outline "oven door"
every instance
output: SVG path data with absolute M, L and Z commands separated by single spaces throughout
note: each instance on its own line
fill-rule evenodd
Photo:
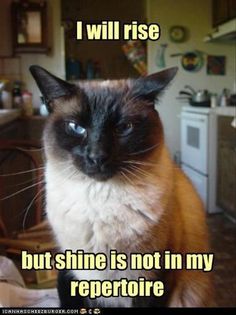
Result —
M 181 161 L 199 172 L 203 174 L 208 174 L 207 165 L 208 140 L 208 115 L 191 113 L 182 113 L 181 116 Z

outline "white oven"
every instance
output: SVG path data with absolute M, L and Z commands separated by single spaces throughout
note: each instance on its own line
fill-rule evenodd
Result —
M 217 132 L 216 115 L 214 109 L 208 108 L 204 108 L 186 106 L 182 108 L 181 117 L 181 167 L 192 182 L 199 194 L 205 206 L 207 212 L 212 213 L 219 212 L 220 209 L 216 206 L 216 166 L 217 162 L 216 147 L 216 136 Z
M 207 138 L 208 130 L 208 115 L 193 113 L 183 112 L 181 115 L 181 146 L 182 162 L 196 170 L 204 174 L 207 174 L 208 160 L 207 162 L 208 150 L 208 136 Z

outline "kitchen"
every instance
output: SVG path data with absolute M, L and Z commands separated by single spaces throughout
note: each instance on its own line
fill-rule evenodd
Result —
M 0 77 L 12 81 L 24 82 L 26 90 L 31 93 L 33 109 L 37 115 L 31 116 L 29 107 L 25 107 L 26 116 L 18 120 L 19 110 L 9 110 L 10 104 L 0 111 L 1 139 L 23 140 L 39 142 L 46 117 L 40 102 L 40 94 L 28 70 L 30 64 L 39 64 L 57 76 L 71 80 L 78 80 L 91 77 L 99 79 L 108 78 L 138 77 L 140 73 L 152 73 L 174 66 L 179 68 L 177 76 L 171 85 L 160 99 L 156 106 L 164 125 L 166 142 L 173 158 L 185 171 L 197 188 L 206 206 L 213 249 L 216 253 L 215 278 L 217 290 L 216 294 L 219 306 L 236 306 L 235 293 L 232 288 L 235 284 L 234 253 L 236 211 L 235 198 L 235 169 L 236 165 L 235 148 L 235 119 L 236 115 L 235 104 L 236 85 L 235 78 L 235 59 L 236 47 L 235 43 L 236 15 L 235 1 L 219 1 L 155 0 L 140 1 L 138 5 L 132 1 L 120 1 L 119 8 L 111 1 L 106 3 L 106 8 L 97 1 L 63 1 L 48 1 L 48 27 L 46 31 L 50 50 L 42 53 L 37 51 L 28 52 L 17 50 L 13 52 L 13 38 L 11 34 L 11 0 L 1 0 L 0 24 L 3 37 L 0 50 Z M 79 19 L 86 21 L 109 20 L 118 19 L 127 22 L 134 20 L 151 23 L 157 22 L 161 30 L 161 35 L 158 41 L 148 41 L 144 43 L 147 58 L 145 67 L 139 68 L 140 64 L 134 64 L 127 59 L 121 47 L 125 41 L 105 42 L 79 42 L 74 39 L 74 22 Z M 21 228 L 24 217 L 22 213 L 12 224 L 4 209 L 4 224 L 11 230 Z M 24 193 L 14 202 L 24 209 L 35 196 Z M 23 160 L 21 165 L 14 165 L 14 172 L 25 170 L 29 162 Z M 1 170 L 2 174 L 12 173 L 11 164 Z M 34 219 L 30 210 L 27 224 L 29 228 Z M 33 180 L 30 176 L 23 179 L 25 181 Z M 208 106 L 199 106 L 204 101 Z M 218 31 L 212 31 L 220 25 Z M 10 206 L 5 204 L 5 208 Z

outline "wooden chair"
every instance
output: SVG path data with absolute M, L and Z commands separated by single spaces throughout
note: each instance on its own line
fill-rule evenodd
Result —
M 0 244 L 3 254 L 13 259 L 16 264 L 20 267 L 19 263 L 22 250 L 26 250 L 30 253 L 42 253 L 46 251 L 53 251 L 57 248 L 53 239 L 51 229 L 48 223 L 44 218 L 44 199 L 41 193 L 44 191 L 42 150 L 40 142 L 24 141 L 0 140 Z M 26 282 L 30 283 L 51 280 L 56 275 L 45 271 L 45 273 L 41 272 L 37 272 L 32 278 L 32 274 L 22 274 Z M 21 212 L 26 199 L 31 200 L 25 211 L 30 213 L 29 219 L 25 227 L 22 221 L 26 221 L 24 216 L 28 215 Z M 30 183 L 33 190 L 30 195 L 27 188 L 21 188 L 18 182 L 23 179 L 23 183 Z M 16 186 L 19 191 L 13 192 L 7 188 Z
M 43 180 L 43 175 L 41 147 L 40 142 L 35 142 L 22 140 L 20 141 L 0 139 L 0 197 L 1 201 L 0 210 L 1 226 L 6 225 L 4 230 L 11 233 L 15 226 L 11 226 L 9 215 L 6 208 L 10 206 L 15 208 L 19 207 L 19 204 L 25 195 L 30 196 L 29 191 L 27 193 L 27 188 L 25 185 L 22 189 L 22 183 L 29 183 L 32 181 L 32 187 L 37 197 L 34 201 L 34 214 L 30 224 L 31 225 L 39 224 L 42 220 L 43 208 L 43 202 L 41 193 L 44 188 L 42 178 Z M 12 190 L 13 186 L 14 186 L 18 189 Z M 31 173 L 31 169 L 35 170 Z M 13 210 L 9 210 L 11 214 Z M 23 180 L 23 182 L 19 182 Z

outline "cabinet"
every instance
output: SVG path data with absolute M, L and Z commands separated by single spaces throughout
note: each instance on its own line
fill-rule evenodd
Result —
M 231 19 L 236 17 L 236 0 L 212 0 L 213 20 L 213 27 L 217 26 Z
M 139 74 L 126 57 L 122 51 L 122 47 L 126 42 L 122 40 L 122 35 L 120 40 L 109 40 L 105 41 L 91 40 L 75 40 L 76 36 L 75 32 L 76 28 L 76 20 L 84 21 L 83 26 L 87 23 L 99 23 L 100 20 L 120 21 L 121 25 L 124 23 L 129 23 L 132 21 L 138 21 L 138 23 L 145 23 L 146 19 L 146 0 L 121 0 L 117 1 L 113 0 L 106 1 L 90 0 L 83 1 L 79 0 L 70 1 L 66 0 L 61 0 L 61 8 L 62 22 L 65 27 L 65 50 L 66 60 L 70 61 L 67 65 L 67 77 L 70 70 L 70 63 L 72 67 L 73 72 L 77 72 L 76 77 L 86 78 L 86 74 L 89 60 L 89 66 L 93 62 L 97 70 L 97 77 L 104 79 L 118 79 L 128 77 L 137 77 Z M 72 64 L 70 62 L 73 60 Z
M 236 129 L 231 126 L 231 124 L 233 117 L 219 116 L 218 121 L 218 152 L 217 191 L 217 204 L 230 216 L 236 219 L 236 194 L 235 196 L 236 188 L 236 133 Z
M 235 18 L 236 16 L 236 0 L 229 0 L 229 16 L 230 20 L 231 18 Z

